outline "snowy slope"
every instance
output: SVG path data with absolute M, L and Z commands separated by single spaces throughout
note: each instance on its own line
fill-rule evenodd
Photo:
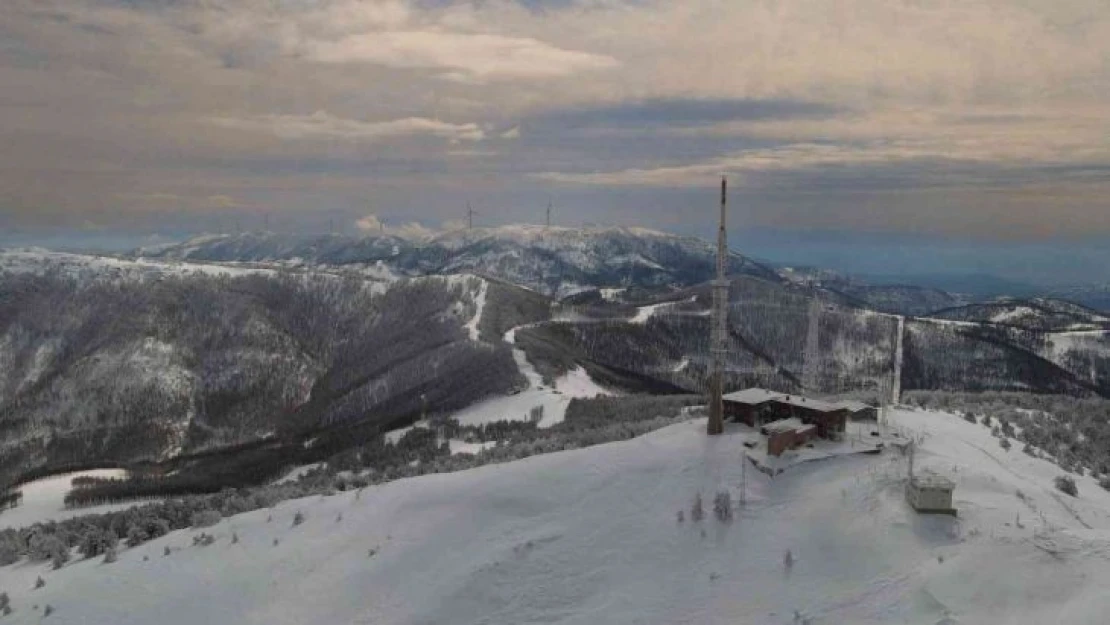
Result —
M 71 484 L 72 480 L 79 477 L 116 478 L 126 476 L 126 471 L 111 469 L 104 469 L 57 475 L 27 483 L 17 488 L 23 495 L 22 504 L 16 508 L 0 511 L 0 529 L 28 527 L 36 523 L 52 521 L 59 521 L 81 515 L 98 514 L 132 507 L 134 503 L 128 503 L 71 509 L 67 509 L 64 504 L 64 497 L 72 489 Z
M 452 415 L 461 425 L 478 425 L 500 420 L 527 421 L 532 408 L 543 407 L 543 417 L 539 427 L 549 427 L 563 421 L 571 399 L 577 397 L 591 397 L 613 394 L 594 382 L 580 366 L 555 381 L 555 389 L 545 385 L 541 376 L 527 358 L 523 350 L 515 347 L 515 337 L 518 327 L 505 333 L 504 341 L 514 346 L 513 357 L 518 369 L 528 381 L 528 387 L 513 395 L 494 397 L 471 406 Z
M 104 277 L 111 276 L 122 279 L 133 279 L 163 276 L 183 276 L 195 274 L 237 276 L 255 274 L 270 275 L 274 273 L 274 269 L 244 266 L 232 264 L 168 262 L 140 258 L 130 259 L 109 256 L 66 253 L 36 248 L 0 250 L 0 270 L 15 273 L 39 273 L 51 270 L 58 270 L 75 277 Z
M 694 494 L 729 489 L 738 498 L 742 472 L 738 436 L 705 437 L 703 420 L 682 423 L 633 440 L 451 474 L 430 475 L 326 498 L 314 497 L 227 519 L 214 529 L 217 546 L 190 547 L 192 531 L 183 531 L 122 553 L 118 563 L 79 562 L 53 573 L 45 566 L 21 564 L 0 569 L 0 587 L 9 592 L 15 611 L 4 623 L 40 623 L 41 613 L 31 606 L 50 604 L 56 610 L 44 623 L 91 625 L 373 623 L 377 624 L 610 623 L 1031 623 L 1102 623 L 1110 602 L 1102 584 L 1110 572 L 1110 496 L 1087 479 L 1079 479 L 1080 497 L 1066 501 L 1050 487 L 1056 468 L 1015 451 L 1003 452 L 984 428 L 946 414 L 894 411 L 893 425 L 923 438 L 917 469 L 942 471 L 956 479 L 960 519 L 918 516 L 906 509 L 899 480 L 905 465 L 893 455 L 849 457 L 799 466 L 773 480 L 754 471 L 746 471 L 747 503 L 731 525 L 708 519 L 676 523 L 675 511 L 687 509 Z M 291 527 L 297 510 L 308 515 L 304 525 Z M 42 574 L 47 587 L 32 591 L 34 576 Z M 784 567 L 787 549 L 795 563 Z M 230 545 L 232 530 L 241 540 Z

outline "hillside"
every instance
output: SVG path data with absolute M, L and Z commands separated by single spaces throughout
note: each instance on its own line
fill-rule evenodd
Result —
M 970 303 L 968 296 L 956 294 L 936 288 L 908 283 L 884 284 L 872 284 L 829 270 L 806 267 L 786 267 L 779 270 L 788 281 L 842 296 L 857 304 L 880 312 L 903 315 L 927 315 L 931 312 L 955 307 Z
M 1007 298 L 994 301 L 949 308 L 931 313 L 929 317 L 969 322 L 988 323 L 1049 332 L 1073 331 L 1110 330 L 1110 317 L 1092 309 L 1067 301 L 1041 298 L 1029 299 L 1015 299 Z
M 448 232 L 423 241 L 408 241 L 387 235 L 357 237 L 335 236 L 300 236 L 263 233 L 206 236 L 177 245 L 136 251 L 136 257 L 196 261 L 266 262 L 297 266 L 311 265 L 377 267 L 405 276 L 469 273 L 493 277 L 558 297 L 593 288 L 620 286 L 678 288 L 700 284 L 714 276 L 716 247 L 708 241 L 635 228 L 573 228 L 519 225 Z M 730 257 L 730 273 L 756 275 L 776 280 L 781 278 L 773 271 L 735 253 Z
M 354 440 L 416 420 L 426 404 L 434 410 L 461 409 L 489 396 L 506 393 L 526 383 L 501 336 L 511 327 L 549 316 L 547 300 L 521 289 L 475 277 L 424 278 L 389 282 L 311 272 L 270 272 L 232 275 L 95 272 L 86 267 L 76 274 L 57 270 L 0 275 L 0 482 L 32 468 L 156 460 L 247 443 L 289 441 L 321 428 L 363 428 L 336 436 Z
M 159 461 L 156 471 L 197 471 L 199 466 L 219 465 L 213 483 L 262 479 L 292 462 L 316 462 L 424 417 L 455 416 L 464 422 L 526 419 L 541 406 L 544 427 L 558 422 L 572 397 L 600 393 L 688 394 L 705 392 L 712 247 L 703 241 L 635 229 L 576 229 L 521 226 L 453 232 L 417 244 L 389 237 L 212 236 L 126 258 L 24 250 L 0 252 L 0 482 L 41 467 L 69 470 Z M 727 387 L 753 386 L 875 398 L 890 396 L 892 387 L 908 390 L 1005 390 L 1110 396 L 1110 334 L 1100 313 L 1056 300 L 1008 300 L 946 309 L 933 317 L 903 317 L 883 310 L 929 308 L 929 291 L 891 286 L 884 304 L 872 308 L 859 297 L 865 286 L 817 269 L 774 272 L 733 255 Z M 536 289 L 565 296 L 556 302 Z
M 740 448 L 733 434 L 707 440 L 702 420 L 682 423 L 636 439 L 462 472 L 402 480 L 356 492 L 284 502 L 273 508 L 231 517 L 205 532 L 216 536 L 214 546 L 192 546 L 197 530 L 180 531 L 121 553 L 118 562 L 80 561 L 53 572 L 48 565 L 18 564 L 0 569 L 0 589 L 8 591 L 14 611 L 4 622 L 39 623 L 46 604 L 53 608 L 47 623 L 97 625 L 224 623 L 638 623 L 1056 623 L 1099 623 L 1110 606 L 1101 583 L 1110 572 L 1110 496 L 1089 478 L 1078 478 L 1079 496 L 1073 499 L 1052 489 L 1058 468 L 1014 450 L 1005 452 L 985 428 L 944 413 L 894 411 L 893 426 L 921 441 L 916 471 L 939 471 L 955 479 L 959 519 L 919 516 L 909 510 L 901 493 L 905 464 L 898 455 L 854 456 L 797 466 L 774 479 L 750 469 L 742 482 Z M 730 524 L 714 520 L 711 501 L 706 521 L 694 522 L 688 515 L 695 493 L 708 499 L 721 490 L 731 491 L 736 516 Z M 746 505 L 739 506 L 741 483 L 746 484 Z M 303 512 L 305 523 L 293 526 L 295 513 Z M 46 587 L 32 589 L 41 574 Z

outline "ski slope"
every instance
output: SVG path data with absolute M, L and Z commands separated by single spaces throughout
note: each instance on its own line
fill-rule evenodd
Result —
M 591 397 L 613 394 L 592 380 L 584 369 L 578 367 L 555 380 L 554 388 L 545 385 L 542 377 L 528 360 L 523 350 L 515 347 L 515 335 L 518 328 L 514 328 L 505 333 L 504 340 L 513 346 L 513 357 L 518 369 L 527 379 L 528 387 L 515 395 L 499 396 L 475 404 L 452 415 L 461 425 L 479 425 L 499 420 L 524 421 L 530 419 L 530 411 L 536 407 L 543 407 L 543 417 L 539 424 L 540 427 L 549 427 L 562 422 L 571 399 L 577 397 Z
M 64 497 L 71 489 L 72 480 L 79 477 L 114 478 L 126 476 L 127 471 L 112 469 L 102 469 L 57 475 L 30 482 L 16 489 L 22 492 L 23 498 L 21 505 L 15 508 L 0 511 L 0 529 L 27 527 L 39 522 L 59 521 L 76 516 L 103 513 L 132 507 L 134 503 L 128 503 L 70 509 L 65 508 Z
M 122 553 L 116 564 L 82 560 L 54 573 L 47 565 L 19 564 L 0 569 L 0 587 L 10 593 L 14 611 L 3 623 L 138 625 L 360 623 L 415 625 L 529 623 L 592 624 L 1003 623 L 1104 623 L 1110 602 L 1103 585 L 1110 572 L 1110 497 L 1088 478 L 1079 479 L 1080 498 L 1065 498 L 1050 486 L 1059 469 L 1015 451 L 1004 452 L 984 428 L 948 414 L 893 410 L 892 426 L 921 440 L 916 470 L 942 472 L 954 479 L 960 518 L 915 515 L 904 503 L 901 479 L 906 467 L 896 452 L 798 465 L 775 479 L 746 470 L 746 502 L 730 525 L 712 519 L 712 494 L 727 488 L 738 502 L 743 469 L 736 434 L 706 438 L 704 420 L 687 421 L 636 439 L 455 473 L 423 476 L 330 497 L 313 497 L 226 519 L 207 531 L 218 536 L 214 547 L 191 547 L 193 531 L 182 531 Z M 699 490 L 706 499 L 707 518 L 698 524 L 689 518 L 690 501 Z M 31 606 L 48 604 L 56 611 L 46 620 Z M 308 516 L 303 526 L 291 526 L 297 510 Z M 45 577 L 46 587 L 32 590 L 36 575 Z M 685 523 L 676 521 L 677 510 L 687 510 Z M 794 564 L 783 564 L 788 549 Z

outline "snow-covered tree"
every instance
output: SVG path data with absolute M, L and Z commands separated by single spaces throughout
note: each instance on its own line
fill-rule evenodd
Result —
M 692 503 L 690 516 L 693 521 L 698 522 L 702 521 L 705 515 L 701 493 L 697 492 Z

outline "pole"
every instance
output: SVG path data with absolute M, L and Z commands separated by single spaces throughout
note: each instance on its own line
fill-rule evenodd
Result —
M 549 229 L 551 227 L 552 217 L 552 204 L 549 200 L 546 211 L 546 225 Z
M 746 505 L 746 467 L 748 462 L 746 450 L 742 452 L 742 474 L 741 485 L 740 502 L 741 506 Z
M 726 220 L 727 200 L 727 179 L 723 176 L 721 181 L 720 214 L 718 238 L 717 274 L 713 284 L 713 309 L 711 345 L 711 354 L 712 366 L 710 384 L 709 417 L 707 427 L 707 435 L 718 435 L 723 433 L 723 373 L 727 334 L 727 312 L 726 308 L 729 286 L 726 276 L 727 242 Z
M 468 202 L 467 205 L 468 231 L 473 228 L 473 217 L 474 213 L 470 202 Z

